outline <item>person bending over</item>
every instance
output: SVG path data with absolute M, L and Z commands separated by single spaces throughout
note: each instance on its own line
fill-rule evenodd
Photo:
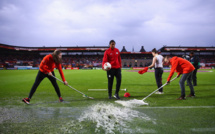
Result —
M 185 100 L 185 81 L 187 80 L 188 85 L 189 83 L 190 93 L 187 97 L 195 97 L 195 94 L 194 89 L 192 83 L 192 74 L 195 69 L 193 65 L 188 61 L 182 58 L 175 56 L 171 58 L 168 56 L 167 55 L 164 59 L 164 62 L 170 64 L 171 64 L 171 70 L 169 75 L 167 79 L 167 84 L 171 83 L 170 82 L 170 80 L 175 71 L 178 72 L 177 78 L 178 77 L 182 74 L 182 76 L 179 82 L 179 83 L 181 90 L 181 96 L 176 100 Z
M 65 79 L 62 69 L 62 64 L 61 66 L 62 59 L 62 55 L 61 51 L 57 50 L 55 50 L 52 54 L 46 55 L 43 59 L 40 64 L 38 73 L 34 83 L 29 94 L 28 98 L 23 98 L 22 101 L 27 104 L 30 104 L 30 101 L 37 88 L 43 79 L 47 77 L 51 82 L 54 87 L 57 94 L 60 102 L 63 102 L 63 100 L 61 96 L 60 90 L 57 83 L 55 78 L 51 76 L 55 76 L 54 69 L 56 66 L 58 69 L 60 74 L 63 81 L 65 85 L 68 85 L 67 81 Z

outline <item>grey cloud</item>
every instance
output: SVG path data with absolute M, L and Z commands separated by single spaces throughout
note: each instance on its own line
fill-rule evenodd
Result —
M 124 45 L 128 50 L 132 50 L 133 45 L 137 52 L 143 44 L 147 50 L 151 50 L 154 47 L 159 48 L 165 45 L 197 45 L 201 46 L 214 45 L 215 23 L 215 1 L 211 0 L 203 1 L 205 0 L 180 0 L 182 1 L 174 0 L 113 0 L 109 1 L 103 0 L 45 0 L 39 0 L 36 2 L 32 0 L 14 0 L 16 1 L 0 0 L 0 43 L 25 46 L 69 46 L 73 45 L 78 46 L 96 45 L 98 46 L 107 45 L 110 39 L 115 39 L 117 43 L 117 46 L 120 50 Z

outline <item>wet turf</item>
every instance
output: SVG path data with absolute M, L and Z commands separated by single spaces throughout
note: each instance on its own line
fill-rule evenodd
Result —
M 61 90 L 62 96 L 65 101 L 64 103 L 60 103 L 54 90 L 50 82 L 46 78 L 41 84 L 34 95 L 31 101 L 31 105 L 27 105 L 22 102 L 21 99 L 28 96 L 28 94 L 37 74 L 37 70 L 0 70 L 0 133 L 96 133 L 104 133 L 108 131 L 101 127 L 96 131 L 97 122 L 92 121 L 90 118 L 85 118 L 82 122 L 80 119 L 91 107 L 97 104 L 106 106 L 113 105 L 110 109 L 125 108 L 115 102 L 115 98 L 111 100 L 107 99 L 107 91 L 102 91 L 98 92 L 94 91 L 89 91 L 86 89 L 103 89 L 107 88 L 107 82 L 106 73 L 101 70 L 64 70 L 65 76 L 70 85 L 90 96 L 95 98 L 93 101 L 82 97 L 82 95 L 67 87 L 60 83 L 58 83 Z M 198 132 L 205 133 L 215 133 L 215 87 L 215 72 L 201 72 L 197 74 L 198 80 L 198 85 L 195 89 L 196 93 L 196 98 L 187 98 L 187 100 L 179 101 L 175 99 L 180 96 L 179 79 L 176 80 L 164 88 L 164 95 L 158 95 L 154 94 L 145 100 L 150 106 L 141 106 L 130 109 L 140 113 L 139 117 L 144 115 L 151 119 L 151 121 L 147 121 L 142 118 L 138 118 L 132 117 L 131 121 L 119 120 L 125 123 L 128 127 L 123 127 L 119 124 L 114 126 L 121 127 L 123 129 L 114 129 L 115 133 L 142 133 L 194 133 Z M 128 72 L 124 70 L 122 72 L 122 84 L 121 88 L 127 88 L 132 97 L 128 98 L 123 98 L 124 91 L 119 92 L 122 100 L 134 99 L 142 99 L 156 89 L 154 73 L 150 72 L 140 76 L 137 72 Z M 163 78 L 164 83 L 169 73 L 164 73 Z M 186 93 L 189 94 L 189 88 L 186 86 Z M 59 77 L 58 71 L 56 69 L 55 74 Z M 98 117 L 102 114 L 95 113 Z M 107 116 L 111 117 L 114 115 L 107 115 Z

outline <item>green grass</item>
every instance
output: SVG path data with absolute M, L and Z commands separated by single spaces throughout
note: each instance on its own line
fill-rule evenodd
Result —
M 36 77 L 38 70 L 0 70 L 0 133 L 95 133 L 96 123 L 88 120 L 79 123 L 78 119 L 88 108 L 96 104 L 100 104 L 104 105 L 109 104 L 113 104 L 117 107 L 124 108 L 115 102 L 115 98 L 109 101 L 107 91 L 88 91 L 88 89 L 107 89 L 107 81 L 106 72 L 101 70 L 64 70 L 64 74 L 66 79 L 71 86 L 90 96 L 96 98 L 93 100 L 83 98 L 82 95 L 59 82 L 58 83 L 62 96 L 65 101 L 64 103 L 59 103 L 57 95 L 53 87 L 48 79 L 44 79 L 36 91 L 31 101 L 31 105 L 26 105 L 20 100 L 28 95 Z M 127 122 L 130 129 L 135 133 L 215 133 L 215 73 L 213 69 L 212 72 L 201 72 L 197 73 L 198 81 L 198 86 L 194 87 L 196 94 L 196 98 L 188 98 L 182 101 L 176 100 L 180 95 L 179 79 L 177 79 L 168 85 L 164 87 L 164 95 L 159 95 L 153 94 L 144 101 L 150 104 L 149 106 L 140 106 L 132 109 L 144 114 L 145 114 L 157 123 L 144 121 L 139 118 L 134 118 L 131 122 Z M 121 88 L 127 88 L 132 97 L 128 98 L 123 98 L 125 91 L 120 91 L 121 100 L 138 99 L 142 99 L 152 92 L 157 89 L 154 74 L 149 72 L 142 75 L 140 75 L 136 72 L 129 72 L 123 69 L 122 74 L 122 81 Z M 169 73 L 163 73 L 163 83 L 165 83 Z M 55 74 L 59 79 L 61 77 L 56 69 Z M 189 87 L 186 85 L 186 94 L 189 95 Z M 100 128 L 100 133 L 105 133 L 104 129 Z M 113 131 L 116 133 L 122 133 L 118 131 Z M 114 83 L 113 89 L 115 89 L 115 81 Z

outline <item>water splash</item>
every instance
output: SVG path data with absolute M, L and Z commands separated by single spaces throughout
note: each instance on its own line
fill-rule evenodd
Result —
M 126 107 L 134 107 L 144 105 L 148 105 L 148 103 L 147 103 L 142 100 L 133 99 L 133 100 L 124 101 L 120 100 L 115 101 L 115 102 L 120 104 Z
M 117 107 L 110 103 L 109 104 L 103 103 L 99 103 L 92 106 L 88 107 L 88 109 L 83 113 L 79 119 L 79 122 L 86 121 L 93 121 L 96 125 L 95 133 L 99 133 L 102 128 L 104 130 L 106 134 L 109 133 L 113 133 L 117 132 L 124 133 L 133 133 L 134 130 L 130 128 L 129 123 L 130 122 L 132 122 L 135 118 L 147 121 L 152 121 L 153 123 L 153 120 L 145 114 L 131 109 L 130 108 L 118 107 Z

